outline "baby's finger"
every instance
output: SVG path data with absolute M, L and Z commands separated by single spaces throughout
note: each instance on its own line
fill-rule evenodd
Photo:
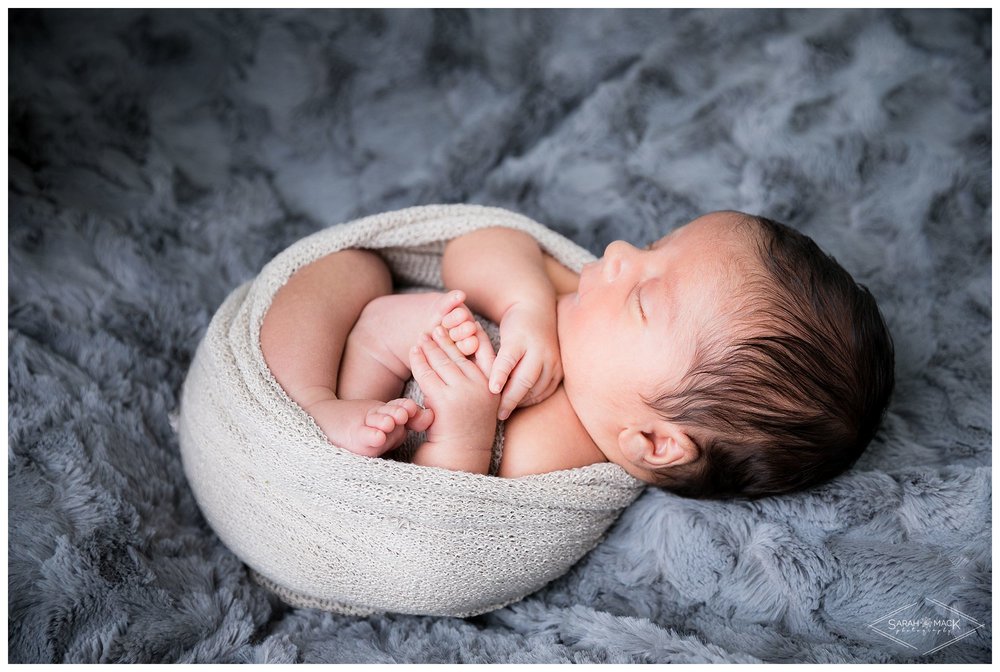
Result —
M 431 367 L 426 355 L 420 345 L 416 345 L 411 348 L 409 357 L 411 372 L 418 385 L 422 387 L 432 385 L 442 385 L 443 382 L 435 370 Z
M 443 350 L 437 341 L 427 334 L 421 335 L 421 346 L 426 356 L 427 361 L 437 374 L 444 384 L 455 384 L 464 376 L 459 369 L 456 361 Z
M 561 381 L 554 376 L 549 378 L 547 383 L 535 397 L 532 403 L 536 403 L 547 398 L 553 394 Z
M 547 398 L 551 395 L 555 388 L 552 381 L 544 382 L 539 380 L 517 404 L 517 407 L 524 407 L 533 405 Z
M 518 370 L 506 386 L 498 411 L 498 418 L 504 420 L 508 417 L 534 385 L 539 373 L 540 366 L 530 369 L 518 366 Z
M 419 408 L 418 412 L 413 417 L 406 425 L 406 429 L 417 432 L 422 432 L 427 430 L 433 422 L 434 418 L 434 412 L 429 408 Z
M 489 388 L 492 393 L 499 393 L 505 386 L 509 377 L 511 372 L 520 360 L 524 353 L 523 349 L 515 350 L 501 345 L 500 350 L 495 359 L 490 375 L 490 379 Z
M 543 365 L 537 379 L 532 387 L 517 405 L 521 407 L 533 405 L 545 399 L 553 393 L 560 380 L 554 376 L 547 365 Z

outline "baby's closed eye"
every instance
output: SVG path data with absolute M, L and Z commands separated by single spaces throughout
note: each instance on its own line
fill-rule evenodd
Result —
M 637 284 L 633 291 L 633 299 L 636 305 L 641 318 L 644 322 L 646 319 L 646 314 L 643 307 L 641 299 L 641 285 Z

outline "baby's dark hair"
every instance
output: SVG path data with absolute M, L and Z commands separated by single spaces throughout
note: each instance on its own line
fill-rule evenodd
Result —
M 728 321 L 737 326 L 704 341 L 680 386 L 646 401 L 664 418 L 683 426 L 701 453 L 692 463 L 664 468 L 654 474 L 656 485 L 679 495 L 698 498 L 759 497 L 795 491 L 830 480 L 853 465 L 871 441 L 882 421 L 894 384 L 894 345 L 872 294 L 809 238 L 785 225 L 763 217 L 736 213 L 756 245 L 760 271 L 740 279 L 742 289 L 749 297 Z

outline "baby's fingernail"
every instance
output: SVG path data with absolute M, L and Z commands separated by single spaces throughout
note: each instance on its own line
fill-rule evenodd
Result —
M 492 383 L 491 381 L 490 386 L 490 391 L 495 394 L 499 392 L 499 385 L 496 383 Z

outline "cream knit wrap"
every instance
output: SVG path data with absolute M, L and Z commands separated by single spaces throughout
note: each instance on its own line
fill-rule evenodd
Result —
M 297 269 L 329 253 L 351 247 L 377 249 L 390 265 L 396 285 L 441 288 L 440 261 L 446 240 L 486 226 L 502 226 L 528 232 L 559 262 L 576 270 L 593 258 L 586 250 L 530 219 L 502 209 L 470 205 L 430 205 L 383 213 L 325 229 L 294 243 L 265 266 L 257 278 L 235 289 L 219 308 L 199 346 L 183 388 L 178 429 L 184 469 L 203 514 L 224 543 L 251 568 L 254 578 L 294 605 L 358 614 L 386 611 L 417 614 L 467 616 L 494 610 L 524 597 L 567 571 L 580 557 L 595 546 L 621 511 L 639 495 L 643 484 L 612 463 L 511 479 L 419 466 L 392 460 L 359 456 L 330 444 L 310 416 L 287 396 L 265 364 L 260 345 L 260 326 L 275 293 Z

